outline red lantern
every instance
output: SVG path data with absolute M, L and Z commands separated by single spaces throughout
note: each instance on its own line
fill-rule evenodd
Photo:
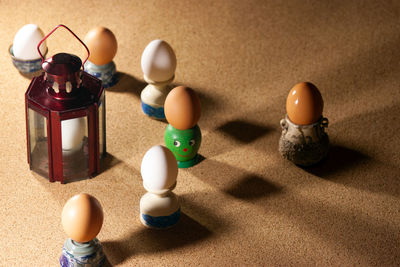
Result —
M 99 173 L 100 159 L 106 154 L 105 143 L 105 96 L 101 81 L 93 76 L 83 71 L 83 65 L 89 57 L 89 51 L 85 44 L 65 25 L 57 25 L 38 45 L 38 50 L 42 58 L 42 67 L 45 72 L 41 75 L 33 78 L 25 94 L 26 104 L 26 116 L 28 159 L 31 170 L 49 179 L 50 182 L 58 181 L 62 183 L 94 176 Z M 45 40 L 59 27 L 64 27 L 86 48 L 88 55 L 83 63 L 78 56 L 65 53 L 59 53 L 45 60 L 39 49 L 41 43 Z

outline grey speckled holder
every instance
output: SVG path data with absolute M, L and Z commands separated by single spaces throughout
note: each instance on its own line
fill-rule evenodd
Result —
M 329 150 L 329 140 L 328 136 L 325 132 L 325 128 L 328 127 L 328 119 L 323 117 L 316 123 L 308 125 L 297 125 L 290 121 L 287 115 L 280 122 L 282 129 L 282 133 L 279 142 L 279 150 L 282 156 L 287 159 L 298 165 L 305 166 L 309 166 L 317 163 L 323 159 L 327 154 Z

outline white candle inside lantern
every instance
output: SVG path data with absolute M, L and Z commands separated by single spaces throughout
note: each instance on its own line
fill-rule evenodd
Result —
M 82 146 L 86 128 L 86 117 L 82 117 L 80 118 L 76 118 L 67 120 L 63 120 L 61 123 L 62 137 L 62 147 L 63 151 L 74 151 L 79 150 Z

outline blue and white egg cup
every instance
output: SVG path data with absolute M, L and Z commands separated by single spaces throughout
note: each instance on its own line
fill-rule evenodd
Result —
M 36 72 L 42 69 L 42 59 L 39 57 L 38 59 L 28 60 L 24 60 L 16 58 L 13 53 L 13 46 L 12 44 L 9 48 L 9 53 L 11 57 L 13 65 L 23 74 L 31 74 Z M 44 55 L 44 57 L 47 53 L 47 48 Z
M 105 255 L 103 252 L 102 247 L 100 243 L 97 238 L 93 239 L 93 240 L 86 243 L 80 243 L 76 242 L 69 238 L 65 242 L 63 247 L 62 254 L 59 260 L 61 267 L 100 267 L 104 266 L 106 259 Z
M 102 84 L 104 88 L 108 88 L 114 86 L 118 81 L 119 80 L 117 72 L 115 63 L 112 61 L 110 63 L 103 65 L 97 65 L 93 63 L 88 60 L 84 65 L 84 71 L 94 76 L 102 81 Z

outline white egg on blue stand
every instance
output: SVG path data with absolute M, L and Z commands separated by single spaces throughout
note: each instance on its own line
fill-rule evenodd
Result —
M 16 68 L 22 73 L 26 74 L 35 72 L 41 69 L 41 64 L 42 60 L 37 50 L 38 43 L 44 38 L 44 33 L 37 25 L 33 24 L 28 24 L 20 28 L 14 37 L 13 44 L 10 46 L 9 51 L 13 63 Z M 46 42 L 43 42 L 40 47 L 41 53 L 45 56 L 47 52 Z
M 148 84 L 143 90 L 141 94 L 141 103 L 143 112 L 150 117 L 156 119 L 163 120 L 165 119 L 164 106 L 165 99 L 170 89 L 169 85 L 172 81 L 174 79 L 177 61 L 176 60 L 176 56 L 170 45 L 165 41 L 156 39 L 150 42 L 144 50 L 141 59 L 141 67 L 144 75 L 144 79 Z
M 177 196 L 171 191 L 175 188 L 178 171 L 178 167 L 177 162 L 172 152 L 167 148 L 158 144 L 149 149 L 143 157 L 141 167 L 141 173 L 143 180 L 143 185 L 147 192 L 140 200 L 140 221 L 146 226 L 150 228 L 163 229 L 168 228 L 174 225 L 178 222 L 180 215 L 180 205 Z

